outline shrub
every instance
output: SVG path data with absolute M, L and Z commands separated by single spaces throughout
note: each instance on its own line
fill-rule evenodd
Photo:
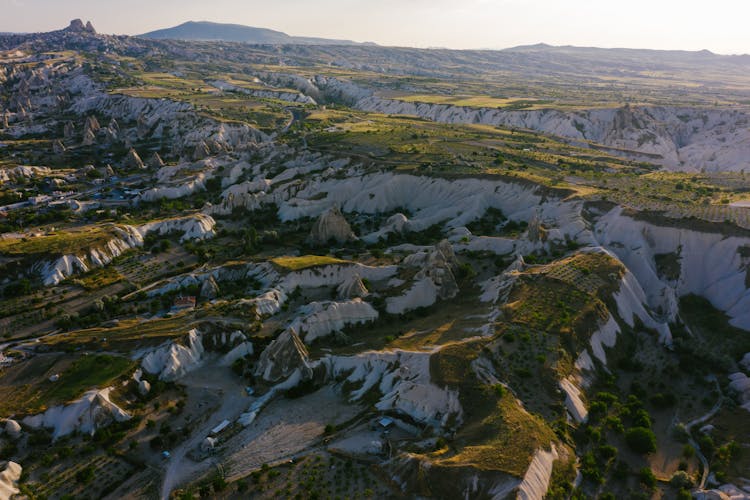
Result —
M 684 471 L 678 470 L 680 471 L 675 472 L 670 481 L 670 485 L 674 487 L 679 489 L 688 488 L 692 487 L 693 482 L 689 475 Z
M 94 479 L 95 473 L 93 466 L 88 466 L 76 472 L 75 477 L 77 482 L 84 484 L 88 484 Z
M 694 498 L 693 497 L 690 491 L 685 489 L 680 489 L 677 494 L 676 497 L 677 500 L 691 500 Z
M 598 454 L 603 458 L 607 460 L 611 459 L 617 456 L 618 451 L 616 447 L 609 445 L 601 445 L 598 449 Z
M 635 415 L 633 417 L 633 423 L 635 427 L 651 428 L 652 422 L 651 418 L 649 414 L 646 410 L 641 409 L 636 411 Z
M 643 454 L 651 453 L 656 451 L 656 439 L 654 434 L 650 429 L 643 427 L 634 427 L 627 430 L 625 437 L 628 446 L 635 452 Z
M 651 469 L 647 467 L 643 467 L 639 472 L 639 479 L 641 483 L 650 489 L 654 489 L 657 483 L 657 480 Z

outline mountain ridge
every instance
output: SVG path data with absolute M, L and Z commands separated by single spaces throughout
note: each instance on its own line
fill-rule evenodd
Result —
M 360 45 L 360 43 L 350 40 L 344 40 L 315 37 L 293 36 L 283 32 L 275 30 L 238 24 L 220 23 L 205 21 L 188 21 L 177 26 L 156 30 L 135 36 L 142 38 L 155 39 L 167 39 L 201 41 L 217 41 L 238 42 L 252 44 L 289 44 L 312 45 Z

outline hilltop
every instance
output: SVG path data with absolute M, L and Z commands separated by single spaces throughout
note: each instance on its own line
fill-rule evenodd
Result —
M 177 26 L 153 31 L 138 36 L 143 38 L 203 41 L 220 41 L 237 42 L 251 44 L 302 44 L 325 45 L 352 45 L 358 43 L 350 40 L 341 40 L 321 38 L 291 36 L 285 33 L 265 28 L 254 27 L 235 24 L 228 24 L 203 21 L 189 21 Z

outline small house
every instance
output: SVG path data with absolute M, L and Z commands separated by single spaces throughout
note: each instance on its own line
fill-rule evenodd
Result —
M 178 296 L 174 301 L 172 311 L 191 310 L 195 308 L 196 304 L 196 296 Z

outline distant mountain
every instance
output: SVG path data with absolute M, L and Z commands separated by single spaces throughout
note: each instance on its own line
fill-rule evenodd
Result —
M 698 51 L 619 48 L 584 47 L 567 45 L 561 46 L 555 46 L 543 43 L 531 45 L 524 45 L 503 49 L 502 52 L 508 52 L 530 54 L 543 54 L 585 57 L 594 60 L 602 58 L 606 59 L 611 58 L 660 58 L 666 61 L 691 61 L 724 60 L 746 61 L 750 56 L 746 54 L 738 55 L 725 55 L 717 54 L 705 49 Z
M 190 40 L 195 41 L 219 41 L 238 42 L 252 44 L 293 44 L 316 45 L 354 45 L 358 43 L 350 40 L 342 40 L 308 37 L 301 37 L 291 36 L 282 32 L 264 28 L 260 28 L 234 24 L 226 24 L 203 21 L 190 21 L 174 27 L 158 30 L 143 34 L 138 36 L 143 38 L 158 39 Z

